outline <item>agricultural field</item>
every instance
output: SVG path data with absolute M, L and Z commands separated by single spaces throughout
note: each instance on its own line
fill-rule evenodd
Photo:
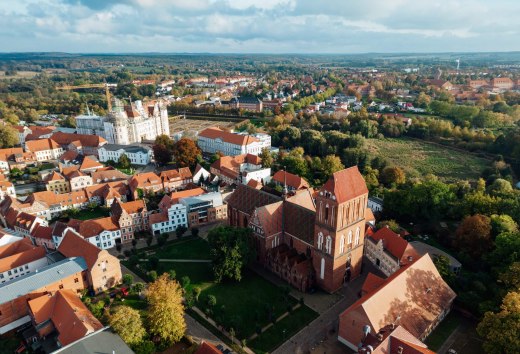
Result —
M 433 174 L 437 176 L 442 180 L 446 182 L 451 182 L 459 180 L 477 180 L 483 170 L 490 165 L 490 161 L 466 152 L 458 151 L 446 148 L 429 143 L 405 138 L 387 138 L 385 139 L 367 139 L 367 149 L 371 158 L 379 156 L 388 160 L 390 164 L 401 167 L 406 173 L 408 177 L 419 177 L 428 174 Z
M 32 78 L 40 73 L 33 71 L 18 71 L 13 75 L 6 75 L 6 72 L 4 71 L 0 71 L 0 79 L 13 79 L 28 78 Z
M 227 121 L 209 120 L 199 119 L 191 119 L 188 117 L 185 119 L 173 119 L 170 115 L 170 131 L 171 135 L 182 132 L 193 133 L 193 134 L 209 127 L 213 127 L 217 126 L 226 129 L 230 129 L 234 128 L 237 122 Z

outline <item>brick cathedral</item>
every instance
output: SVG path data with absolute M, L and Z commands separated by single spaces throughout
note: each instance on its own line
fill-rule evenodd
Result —
M 300 290 L 305 291 L 316 285 L 328 292 L 334 292 L 359 275 L 361 270 L 366 224 L 372 216 L 371 212 L 367 212 L 368 192 L 365 181 L 356 166 L 336 172 L 319 190 L 306 189 L 297 191 L 293 194 L 280 197 L 246 185 L 239 185 L 228 200 L 228 221 L 231 226 L 252 228 L 258 262 Z

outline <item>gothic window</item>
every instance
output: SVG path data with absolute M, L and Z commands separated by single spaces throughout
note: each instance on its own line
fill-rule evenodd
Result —
M 345 240 L 345 236 L 343 235 L 341 235 L 340 242 L 340 254 L 343 254 L 344 252 Z
M 329 212 L 329 207 L 330 206 L 326 205 L 325 210 L 325 222 L 329 221 L 328 220 Z
M 360 229 L 358 226 L 356 230 L 355 241 L 355 246 L 359 245 L 360 237 Z
M 331 254 L 331 250 L 332 240 L 331 236 L 327 236 L 326 241 L 326 252 L 330 254 Z
M 325 259 L 323 258 L 322 257 L 321 261 L 320 278 L 323 279 L 324 279 L 325 263 Z
M 352 244 L 352 231 L 349 231 L 348 236 L 348 243 L 349 245 Z
M 323 234 L 320 232 L 318 235 L 318 249 L 320 249 L 320 251 L 323 247 Z

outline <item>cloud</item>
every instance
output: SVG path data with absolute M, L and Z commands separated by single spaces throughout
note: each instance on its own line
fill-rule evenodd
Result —
M 321 52 L 347 53 L 358 52 L 420 52 L 453 50 L 470 51 L 502 51 L 520 50 L 518 39 L 520 27 L 516 14 L 520 12 L 520 1 L 508 0 L 496 0 L 492 3 L 485 0 L 439 0 L 429 1 L 403 0 L 323 1 L 309 0 L 18 0 L 14 2 L 0 2 L 0 39 L 3 51 L 34 51 L 109 52 L 117 51 L 128 52 L 152 51 L 167 52 L 294 52 L 298 53 Z

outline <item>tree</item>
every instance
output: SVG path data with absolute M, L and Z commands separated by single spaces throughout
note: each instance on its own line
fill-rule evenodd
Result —
M 264 168 L 268 168 L 272 167 L 273 163 L 274 163 L 274 159 L 269 149 L 264 147 L 259 155 L 262 161 L 262 165 Z
M 439 273 L 445 281 L 451 284 L 455 277 L 455 275 L 451 269 L 450 266 L 450 260 L 447 256 L 441 255 L 437 255 L 439 256 L 434 257 L 433 261 Z
M 147 272 L 148 277 L 152 280 L 150 281 L 156 281 L 158 277 L 158 275 L 156 271 L 154 270 Z
M 499 312 L 486 312 L 482 320 L 477 327 L 477 331 L 480 336 L 484 338 L 484 348 L 486 352 L 491 354 L 512 353 L 520 353 L 520 292 L 511 291 L 504 298 Z
M 215 296 L 213 295 L 208 295 L 207 298 L 207 302 L 208 306 L 212 308 L 216 306 L 217 302 L 217 300 Z
M 324 175 L 324 180 L 327 180 L 332 174 L 345 168 L 341 161 L 339 157 L 334 155 L 329 155 L 322 159 L 322 167 Z
M 123 275 L 123 283 L 128 286 L 131 286 L 134 280 L 132 275 L 130 274 L 127 274 Z
M 146 292 L 146 298 L 149 304 L 147 317 L 150 334 L 169 344 L 177 342 L 183 337 L 186 329 L 186 324 L 184 318 L 184 307 L 182 303 L 182 290 L 177 281 L 171 280 L 167 274 L 163 274 L 157 280 L 150 284 Z
M 168 273 L 170 280 L 175 280 L 176 278 L 176 271 L 174 269 L 170 269 L 168 272 Z
M 201 154 L 201 152 L 194 141 L 186 138 L 183 138 L 174 144 L 173 153 L 176 162 L 179 167 L 192 167 L 196 164 L 197 160 L 197 156 Z
M 160 165 L 165 165 L 171 162 L 172 160 L 172 151 L 169 150 L 166 146 L 162 145 L 154 144 L 153 147 L 154 158 L 156 162 Z
M 180 238 L 182 237 L 187 230 L 188 229 L 184 226 L 182 225 L 178 227 L 177 227 L 176 231 L 175 229 L 176 235 L 179 239 Z
M 247 228 L 218 227 L 209 231 L 208 240 L 210 247 L 210 251 L 213 261 L 213 269 L 216 281 L 221 282 L 225 277 L 233 280 L 240 281 L 242 277 L 242 271 L 253 255 L 253 249 L 250 243 L 251 229 Z
M 144 329 L 139 311 L 136 310 L 128 306 L 118 306 L 109 318 L 109 324 L 118 334 L 122 338 L 124 342 L 130 345 L 135 345 L 141 342 L 146 333 L 145 329 Z
M 505 214 L 501 215 L 495 214 L 491 216 L 491 221 L 492 235 L 494 238 L 503 233 L 514 233 L 518 231 L 518 225 L 511 216 Z
M 131 163 L 130 160 L 126 154 L 123 154 L 119 157 L 118 162 L 118 167 L 123 169 L 127 169 L 131 167 Z
M 9 125 L 1 125 L 0 123 L 0 148 L 9 148 L 19 144 L 19 136 L 17 131 Z
M 197 237 L 199 235 L 199 231 L 201 231 L 196 227 L 192 227 L 191 230 L 191 234 L 193 237 Z
M 400 231 L 400 227 L 398 223 L 395 220 L 391 219 L 389 220 L 385 220 L 378 222 L 376 226 L 379 230 L 379 228 L 387 227 L 396 233 L 397 233 Z
M 387 167 L 385 168 L 384 168 L 381 174 L 381 180 L 386 186 L 397 185 L 405 183 L 406 179 L 406 177 L 404 171 L 399 167 Z
M 193 294 L 197 302 L 199 299 L 199 297 L 201 293 L 201 288 L 199 287 L 193 287 L 192 292 L 193 290 Z
M 511 193 L 513 190 L 511 183 L 509 181 L 499 178 L 498 178 L 490 185 L 488 189 L 488 193 L 492 195 L 497 195 L 507 193 Z
M 472 257 L 475 259 L 479 258 L 492 247 L 491 228 L 490 218 L 484 215 L 477 214 L 475 215 L 465 217 L 459 226 L 456 231 L 456 243 L 460 250 L 467 252 Z
M 134 284 L 133 285 L 133 289 L 136 293 L 140 294 L 145 288 L 145 287 L 144 283 L 138 282 Z

